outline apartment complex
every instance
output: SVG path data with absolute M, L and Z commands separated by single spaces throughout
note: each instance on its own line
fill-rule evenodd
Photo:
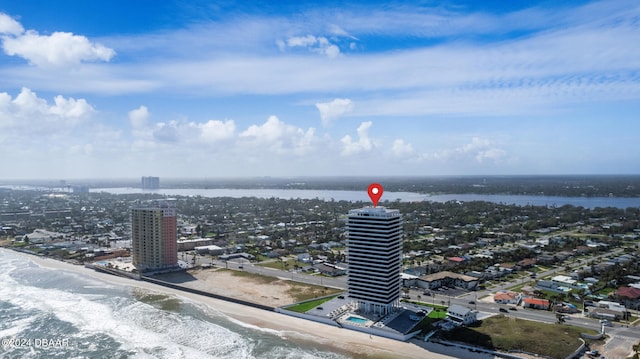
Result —
M 173 268 L 177 266 L 177 217 L 175 204 L 175 200 L 153 200 L 136 206 L 131 209 L 132 243 L 132 251 L 133 263 L 140 272 L 146 272 L 164 270 Z
M 142 189 L 159 189 L 160 185 L 160 181 L 159 177 L 145 176 L 144 175 L 141 179 L 141 185 Z
M 347 223 L 347 257 L 349 265 L 347 282 L 349 297 L 356 300 L 358 309 L 364 312 L 384 315 L 392 311 L 399 306 L 401 286 L 401 270 L 403 227 L 402 217 L 399 211 L 382 207 L 367 207 L 349 211 Z

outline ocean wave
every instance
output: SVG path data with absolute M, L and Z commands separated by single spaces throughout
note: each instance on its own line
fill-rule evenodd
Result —
M 282 331 L 261 328 L 236 320 L 200 303 L 186 302 L 180 296 L 165 296 L 154 293 L 133 293 L 130 288 L 106 288 L 93 281 L 66 271 L 56 271 L 36 266 L 29 260 L 15 254 L 3 252 L 0 256 L 0 302 L 1 314 L 0 337 L 13 337 L 36 336 L 53 339 L 68 339 L 72 347 L 47 350 L 34 350 L 12 349 L 2 353 L 2 358 L 95 357 L 159 358 L 215 358 L 219 359 L 266 358 L 345 358 L 339 355 L 304 346 L 286 339 Z M 173 309 L 167 310 L 167 304 Z

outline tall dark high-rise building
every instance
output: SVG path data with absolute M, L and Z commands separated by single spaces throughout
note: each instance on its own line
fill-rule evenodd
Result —
M 401 286 L 401 272 L 403 229 L 403 220 L 399 211 L 382 207 L 368 207 L 349 211 L 347 225 L 347 232 L 348 288 L 349 297 L 356 300 L 358 304 L 358 309 L 364 312 L 384 315 L 392 311 L 399 306 Z
M 153 200 L 140 205 L 135 206 L 131 210 L 132 250 L 133 263 L 140 272 L 146 272 L 163 270 L 177 267 L 177 213 L 174 200 Z
M 142 189 L 159 189 L 160 185 L 160 181 L 159 177 L 145 176 L 144 175 L 141 179 L 141 183 Z

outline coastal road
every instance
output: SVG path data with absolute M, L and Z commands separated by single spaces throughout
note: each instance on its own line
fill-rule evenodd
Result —
M 612 328 L 605 328 L 605 332 L 612 337 L 604 346 L 603 351 L 609 357 L 628 357 L 632 350 L 632 346 L 638 344 L 640 340 L 640 328 L 636 327 L 620 326 L 616 325 Z

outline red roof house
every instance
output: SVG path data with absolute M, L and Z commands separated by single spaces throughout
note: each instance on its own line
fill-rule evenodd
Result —
M 550 306 L 550 302 L 549 301 L 545 299 L 533 298 L 525 298 L 523 302 L 524 302 L 523 306 L 526 308 L 530 308 L 548 310 Z

